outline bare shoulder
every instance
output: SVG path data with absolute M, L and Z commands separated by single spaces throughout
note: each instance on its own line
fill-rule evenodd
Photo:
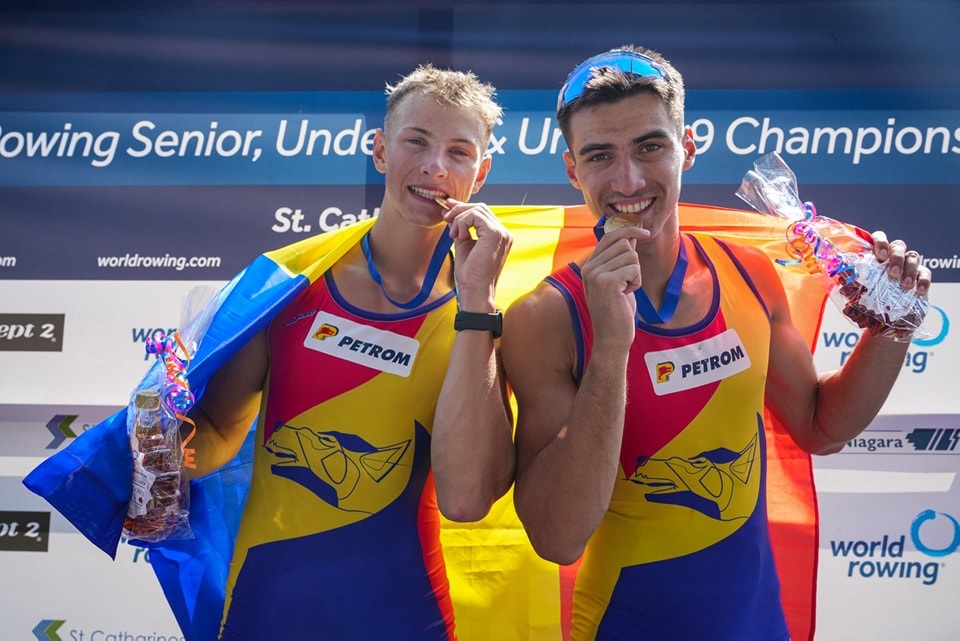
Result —
M 509 341 L 508 333 L 518 336 L 566 330 L 570 329 L 571 325 L 565 297 L 556 287 L 542 280 L 534 289 L 515 300 L 504 313 L 504 338 Z
M 540 282 L 537 287 L 519 298 L 508 307 L 504 315 L 503 335 L 501 339 L 501 349 L 504 365 L 508 376 L 522 376 L 528 370 L 532 375 L 539 367 L 565 373 L 570 371 L 575 348 L 572 339 L 572 321 L 566 298 L 556 287 L 546 282 Z

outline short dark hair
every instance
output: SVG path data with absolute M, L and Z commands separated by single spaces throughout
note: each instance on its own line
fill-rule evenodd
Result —
M 600 64 L 588 69 L 589 77 L 583 85 L 582 91 L 574 99 L 566 100 L 563 90 L 558 103 L 557 120 L 566 141 L 569 146 L 569 122 L 572 115 L 583 108 L 600 104 L 613 103 L 639 93 L 649 93 L 660 99 L 666 106 L 680 133 L 685 129 L 684 112 L 685 90 L 682 76 L 672 64 L 657 51 L 634 45 L 626 45 L 612 49 L 607 53 L 628 52 L 640 54 L 650 60 L 663 75 L 642 75 L 626 72 L 614 66 Z M 580 64 L 568 77 L 568 83 L 576 75 L 583 72 L 581 67 L 590 60 Z

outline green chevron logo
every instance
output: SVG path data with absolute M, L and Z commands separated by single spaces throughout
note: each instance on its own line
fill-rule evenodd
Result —
M 46 449 L 56 449 L 68 438 L 76 438 L 76 435 L 70 426 L 72 422 L 78 418 L 78 415 L 55 415 L 47 422 L 46 427 L 53 436 L 52 440 L 46 447 Z
M 65 620 L 41 620 L 33 629 L 32 631 L 37 641 L 62 641 L 61 637 L 57 634 L 57 630 L 65 623 Z

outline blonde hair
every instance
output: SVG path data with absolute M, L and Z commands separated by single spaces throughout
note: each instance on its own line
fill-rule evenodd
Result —
M 388 128 L 391 117 L 402 100 L 410 94 L 432 97 L 438 104 L 466 109 L 474 112 L 484 124 L 488 138 L 502 117 L 502 108 L 495 100 L 496 90 L 492 84 L 480 81 L 471 71 L 463 72 L 446 69 L 439 69 L 429 63 L 419 66 L 394 85 L 387 84 L 386 88 L 387 100 L 385 126 Z

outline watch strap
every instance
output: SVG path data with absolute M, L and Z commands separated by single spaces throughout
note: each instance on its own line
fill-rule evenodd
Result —
M 485 313 L 458 311 L 455 317 L 454 328 L 456 331 L 467 330 L 473 330 L 490 331 L 494 339 L 499 338 L 502 333 L 502 311 L 499 309 L 492 313 Z

